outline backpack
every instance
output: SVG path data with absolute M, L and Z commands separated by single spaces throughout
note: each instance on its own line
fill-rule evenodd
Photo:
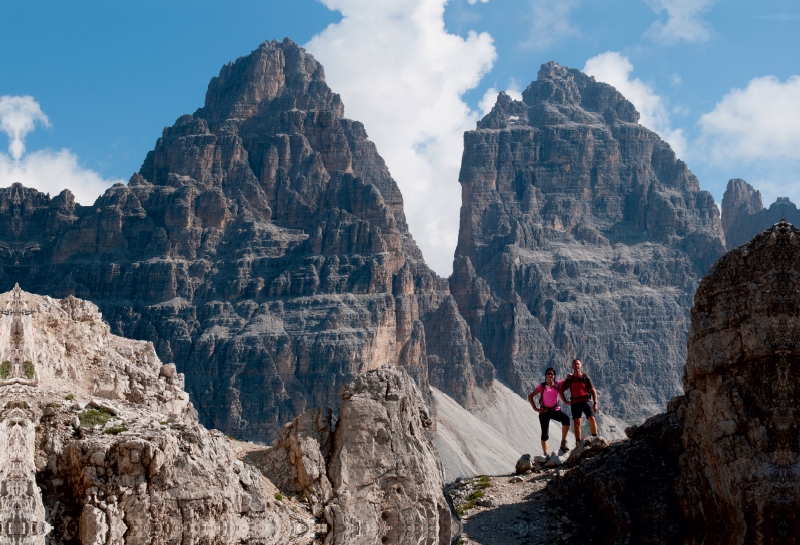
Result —
M 590 391 L 591 381 L 586 373 L 583 373 L 581 377 L 579 378 L 572 376 L 564 381 L 562 387 L 566 391 L 569 387 L 570 391 L 571 396 L 572 395 L 571 386 L 573 382 L 582 382 L 586 391 L 586 396 L 576 399 L 571 398 L 571 402 L 578 402 L 587 401 L 591 398 Z

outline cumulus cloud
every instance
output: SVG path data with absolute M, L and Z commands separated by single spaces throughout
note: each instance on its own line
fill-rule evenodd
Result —
M 36 122 L 49 126 L 49 120 L 32 96 L 2 96 L 0 100 L 0 127 L 8 136 L 10 141 L 9 154 L 0 153 L 0 183 L 4 186 L 19 183 L 53 195 L 59 193 L 65 188 L 70 190 L 80 204 L 92 204 L 99 194 L 112 184 L 123 180 L 105 180 L 98 173 L 80 166 L 77 156 L 66 148 L 59 151 L 41 150 L 25 154 L 25 137 L 34 130 Z
M 27 135 L 34 130 L 36 122 L 49 126 L 49 121 L 47 117 L 42 111 L 39 104 L 30 96 L 6 96 L 0 97 L 0 127 L 8 136 L 10 140 L 9 151 L 15 160 L 19 160 L 25 150 L 24 140 Z
M 691 42 L 701 42 L 709 40 L 714 34 L 709 24 L 700 17 L 709 10 L 716 0 L 644 0 L 657 15 L 666 12 L 667 18 L 666 22 L 656 20 L 646 32 L 647 36 L 659 42 L 670 44 L 682 41 Z
M 493 65 L 497 55 L 490 35 L 471 31 L 466 38 L 447 33 L 443 19 L 445 0 L 398 0 L 393 2 L 368 0 L 321 0 L 329 9 L 340 11 L 344 18 L 317 35 L 305 46 L 325 67 L 327 80 L 333 90 L 342 95 L 347 117 L 363 122 L 403 193 L 406 213 L 412 233 L 422 250 L 427 263 L 440 274 L 449 276 L 458 234 L 461 194 L 458 179 L 464 131 L 474 129 L 478 116 L 462 99 L 464 92 L 475 87 Z
M 800 160 L 800 103 L 797 98 L 800 94 L 800 76 L 792 76 L 783 83 L 772 75 L 753 79 L 744 89 L 734 88 L 718 102 L 713 110 L 701 116 L 699 122 L 703 142 L 714 160 L 721 163 L 751 161 Z
M 651 86 L 636 78 L 631 78 L 633 66 L 628 58 L 617 52 L 610 51 L 591 58 L 586 62 L 583 70 L 586 74 L 594 76 L 596 80 L 610 84 L 626 97 L 636 108 L 640 115 L 640 123 L 658 134 L 671 145 L 676 154 L 680 157 L 684 157 L 687 149 L 686 138 L 682 129 L 672 129 L 670 117 L 666 102 Z
M 545 49 L 559 39 L 579 34 L 578 29 L 570 22 L 570 14 L 579 4 L 579 0 L 530 0 L 532 25 L 529 38 L 521 45 L 538 49 Z

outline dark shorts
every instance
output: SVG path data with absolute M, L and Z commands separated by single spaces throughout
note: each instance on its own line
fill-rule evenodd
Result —
M 593 405 L 592 401 L 586 400 L 588 401 L 573 402 L 571 406 L 573 421 L 581 418 L 582 414 L 588 418 L 594 416 Z
M 544 413 L 539 413 L 539 417 L 542 433 L 541 440 L 545 441 L 549 439 L 549 426 L 550 420 L 555 420 L 559 422 L 564 426 L 568 426 L 570 423 L 569 417 L 561 410 L 549 410 Z

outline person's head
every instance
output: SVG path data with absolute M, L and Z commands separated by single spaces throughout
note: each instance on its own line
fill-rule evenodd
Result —
M 554 382 L 555 380 L 555 372 L 554 368 L 550 367 L 546 369 L 545 374 L 545 380 L 548 382 Z
M 579 359 L 575 359 L 572 362 L 573 373 L 582 373 L 582 363 Z

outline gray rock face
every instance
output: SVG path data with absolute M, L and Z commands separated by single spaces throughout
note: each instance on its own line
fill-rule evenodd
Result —
M 486 362 L 480 342 L 473 338 L 443 280 L 427 267 L 406 226 L 401 194 L 361 123 L 344 118 L 342 101 L 325 83 L 323 67 L 288 38 L 282 43 L 270 42 L 223 68 L 209 86 L 204 107 L 167 128 L 128 185 L 114 185 L 90 207 L 77 205 L 68 190 L 53 198 L 20 185 L 0 189 L 0 288 L 21 281 L 26 289 L 58 297 L 73 295 L 95 301 L 116 334 L 152 341 L 161 360 L 176 363 L 204 423 L 241 438 L 275 441 L 281 426 L 308 408 L 336 405 L 338 390 L 359 374 L 389 362 L 406 368 L 428 396 L 428 381 L 469 407 L 474 388 L 492 383 L 493 367 Z
M 697 179 L 656 134 L 638 124 L 638 113 L 618 91 L 579 72 L 551 63 L 542 66 L 538 79 L 527 88 L 520 103 L 501 93 L 492 112 L 479 122 L 477 130 L 466 133 L 461 172 L 462 204 L 459 240 L 450 287 L 462 314 L 501 378 L 523 396 L 539 383 L 545 367 L 554 366 L 563 377 L 572 358 L 579 357 L 601 393 L 601 409 L 624 418 L 639 418 L 663 410 L 668 399 L 681 392 L 681 375 L 692 297 L 698 281 L 724 251 L 720 219 L 711 194 L 700 190 Z
M 800 420 L 797 407 L 800 335 L 800 230 L 782 221 L 729 253 L 717 263 L 698 289 L 693 310 L 684 383 L 688 400 L 684 436 L 685 451 L 681 457 L 681 484 L 686 493 L 681 501 L 688 518 L 695 528 L 706 528 L 708 535 L 697 535 L 694 543 L 796 543 L 800 494 L 795 483 L 800 469 Z
M 728 183 L 722 202 L 722 224 L 725 235 L 726 245 L 729 250 L 737 247 L 747 242 L 757 234 L 777 223 L 783 219 L 792 224 L 800 224 L 800 211 L 787 197 L 779 198 L 768 208 L 764 208 L 760 192 L 756 190 L 748 183 L 740 179 L 732 179 Z
M 676 483 L 680 479 L 679 457 L 683 449 L 685 399 L 679 396 L 669 403 L 667 412 L 652 417 L 639 426 L 627 429 L 630 439 L 612 443 L 609 447 L 593 451 L 596 456 L 576 460 L 578 465 L 552 481 L 547 487 L 560 509 L 574 522 L 576 541 L 568 540 L 577 543 L 585 536 L 591 536 L 593 542 L 601 544 L 682 545 L 692 532 L 680 505 Z
M 362 545 L 421 543 L 447 545 L 460 534 L 460 526 L 444 494 L 443 467 L 431 439 L 432 421 L 421 393 L 407 373 L 401 368 L 387 366 L 361 375 L 343 389 L 338 422 L 333 432 L 329 409 L 307 411 L 282 428 L 280 441 L 265 451 L 252 453 L 253 459 L 269 479 L 290 491 L 302 494 L 309 499 L 317 512 L 322 511 L 332 528 L 325 542 L 334 545 Z

